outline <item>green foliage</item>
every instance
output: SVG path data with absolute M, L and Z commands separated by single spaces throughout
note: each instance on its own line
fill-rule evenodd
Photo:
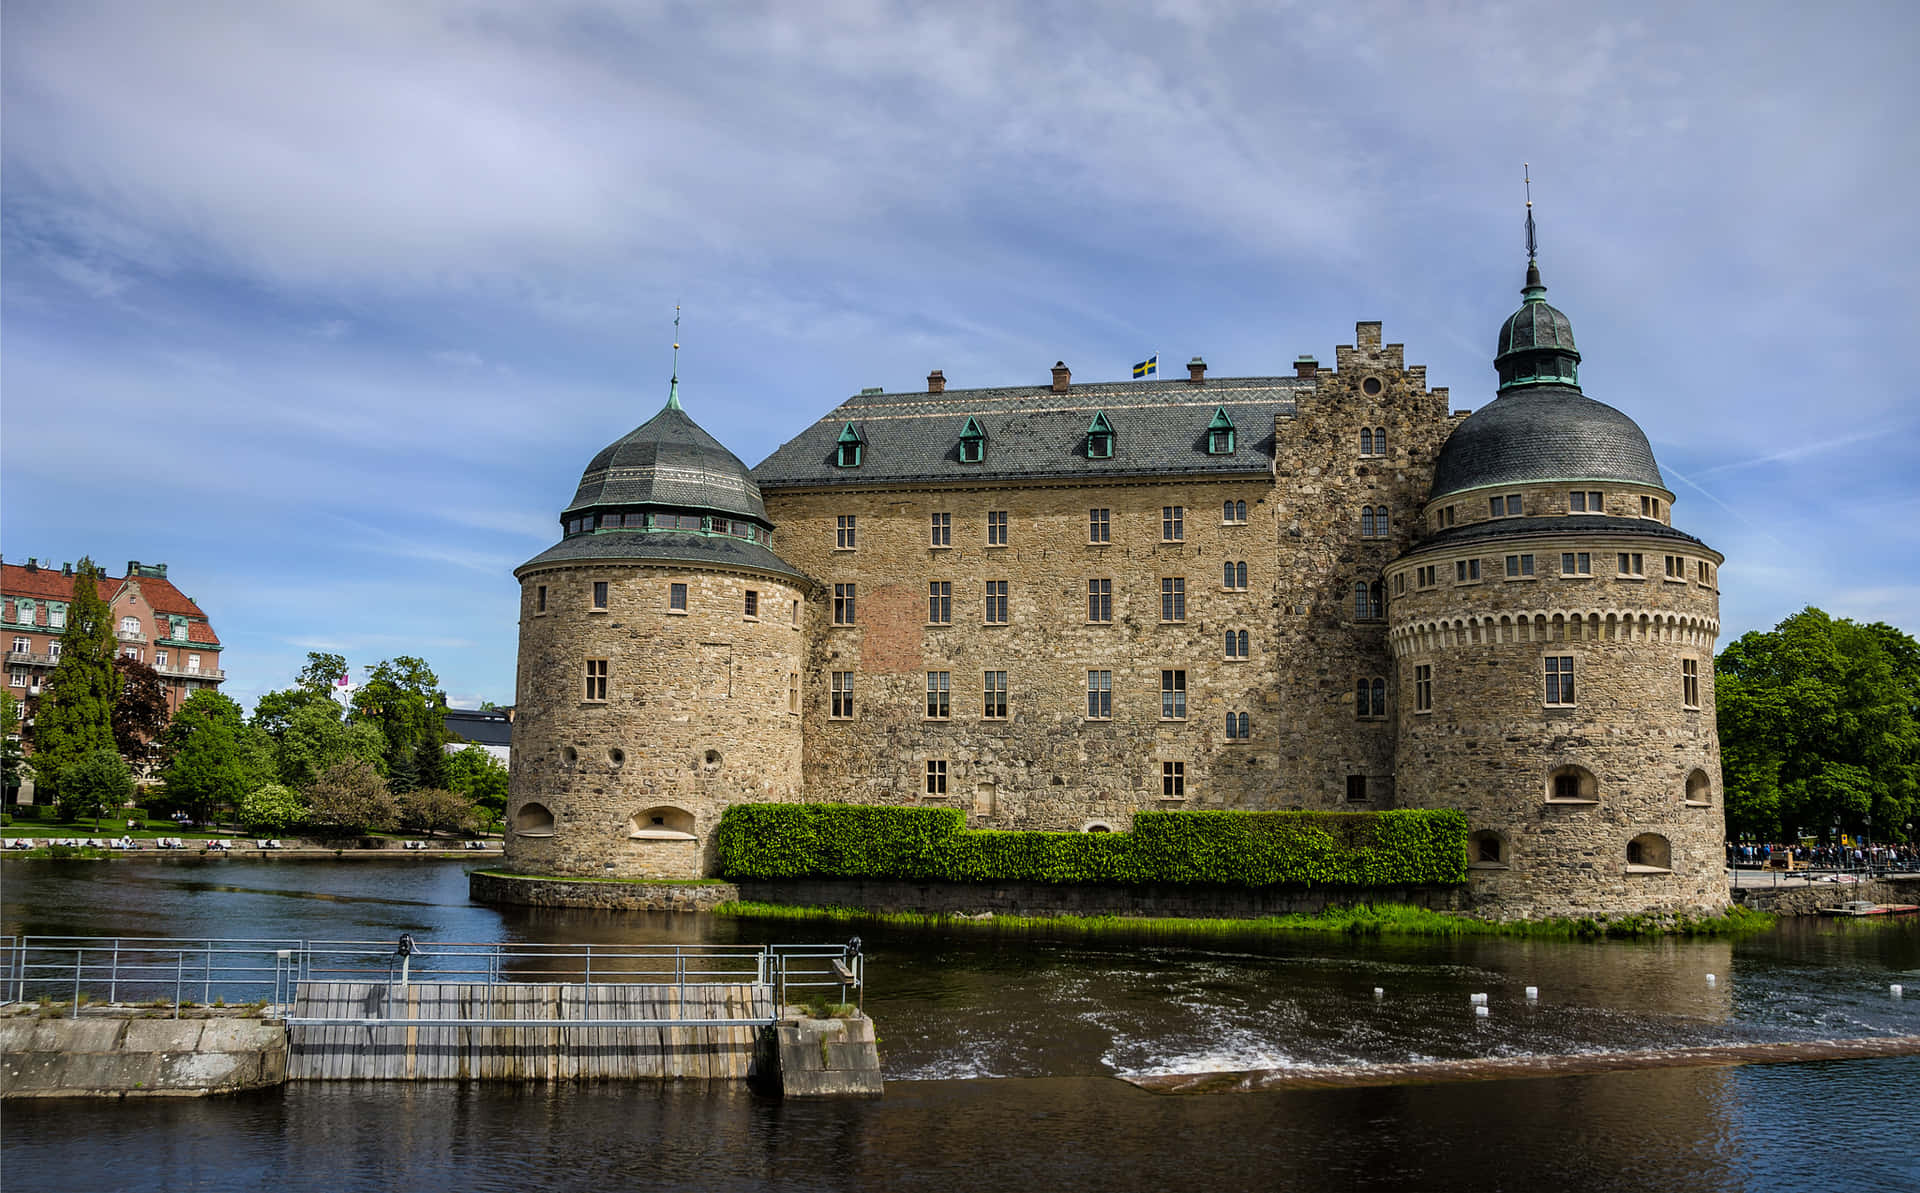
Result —
M 343 655 L 325 652 L 308 652 L 306 664 L 296 677 L 296 684 L 303 691 L 330 699 L 332 691 L 341 677 L 347 674 L 347 664 Z
M 113 704 L 121 683 L 114 666 L 116 651 L 111 609 L 98 595 L 97 581 L 101 574 L 90 559 L 82 559 L 76 569 L 60 658 L 46 683 L 33 719 L 34 769 L 37 789 L 43 786 L 57 799 L 64 771 L 99 750 L 116 748 L 112 727 Z
M 503 817 L 508 793 L 509 770 L 480 745 L 471 744 L 447 758 L 448 787 L 465 795 L 492 821 L 496 822 Z
M 399 807 L 384 778 L 370 762 L 359 758 L 345 758 L 330 765 L 304 793 L 311 809 L 310 823 L 323 831 L 338 835 L 390 829 L 399 822 Z
M 296 791 L 281 784 L 268 783 L 242 797 L 237 810 L 239 819 L 249 832 L 270 835 L 290 833 L 305 824 L 309 816 L 308 804 Z
M 1729 646 L 1716 662 L 1716 699 L 1729 832 L 1772 839 L 1828 831 L 1837 816 L 1844 832 L 1860 832 L 1870 819 L 1875 839 L 1904 839 L 1920 808 L 1920 642 L 1882 622 L 1863 626 L 1810 607 L 1784 620 L 1770 632 L 1750 632 Z
M 134 784 L 131 771 L 116 749 L 110 747 L 95 751 L 66 766 L 60 774 L 56 808 L 61 819 L 99 818 L 122 807 L 133 794 Z
M 391 744 L 385 755 L 386 773 L 390 787 L 396 795 L 407 793 L 419 786 L 419 774 L 415 760 L 416 752 L 411 746 Z
M 722 873 L 730 879 L 857 878 L 976 882 L 1011 880 L 1053 883 L 1358 886 L 1464 882 L 1467 821 L 1452 810 L 1405 810 L 1375 813 L 1137 812 L 1133 832 L 1112 834 L 970 831 L 959 810 L 835 804 L 746 804 L 727 808 L 716 841 Z
M 22 784 L 24 752 L 21 737 L 23 729 L 21 703 L 8 692 L 0 688 L 0 795 L 8 804 L 12 803 L 14 791 Z
M 418 785 L 424 788 L 448 789 L 451 785 L 451 777 L 447 756 L 440 744 L 422 741 L 414 750 L 414 763 Z
M 370 724 L 344 722 L 338 705 L 328 698 L 303 704 L 291 711 L 274 747 L 278 779 L 287 786 L 304 789 L 317 780 L 321 773 L 342 760 L 355 758 L 371 763 L 377 762 L 385 748 L 385 742 L 378 729 Z M 261 723 L 256 711 L 256 726 Z
M 192 693 L 176 713 L 161 740 L 161 751 L 165 761 L 163 776 L 170 802 L 187 809 L 196 820 L 206 821 L 218 810 L 234 806 L 247 792 L 257 786 L 257 764 L 240 707 L 233 700 L 209 688 Z
M 443 789 L 419 787 L 398 796 L 399 821 L 404 828 L 429 834 L 437 832 L 462 833 L 471 831 L 476 823 L 476 811 L 471 801 L 464 795 Z
M 438 678 L 423 660 L 409 655 L 376 663 L 363 684 L 353 693 L 351 704 L 355 719 L 377 726 L 385 739 L 390 765 L 402 751 L 409 756 L 423 743 L 442 744 L 447 736 L 444 726 L 445 707 L 443 694 L 437 691 Z

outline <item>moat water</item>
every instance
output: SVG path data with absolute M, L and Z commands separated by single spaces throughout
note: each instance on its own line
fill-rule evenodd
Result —
M 1578 1052 L 1920 1033 L 1920 922 L 1874 922 L 1795 921 L 1736 942 L 1380 941 L 1254 935 L 1199 939 L 961 929 L 939 933 L 862 924 L 888 1086 L 880 1102 L 771 1103 L 737 1089 L 662 1085 L 304 1085 L 235 1098 L 166 1102 L 8 1104 L 0 1128 L 0 1181 L 10 1193 L 38 1190 L 865 1189 L 1920 1190 L 1920 1136 L 1913 1124 L 1920 1058 L 1618 1073 L 1450 1085 L 1173 1097 L 1142 1093 L 1115 1074 Z M 417 939 L 721 943 L 839 938 L 843 925 L 475 906 L 460 863 L 7 862 L 0 869 L 0 933 Z M 1485 991 L 1493 1013 L 1477 1019 L 1467 995 Z

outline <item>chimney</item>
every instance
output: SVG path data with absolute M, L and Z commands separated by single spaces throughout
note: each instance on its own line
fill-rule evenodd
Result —
M 38 570 L 38 566 L 37 557 L 29 557 L 26 567 L 26 571 L 33 572 Z
M 1317 372 L 1317 359 L 1311 355 L 1301 355 L 1296 357 L 1295 363 L 1296 377 L 1306 379 L 1314 377 Z
M 946 385 L 943 370 L 935 369 L 927 375 L 927 393 L 932 394 L 939 394 L 944 392 Z
M 71 562 L 63 562 L 62 567 L 62 574 L 70 577 L 73 573 L 73 566 Z
M 125 575 L 128 577 L 135 577 L 139 575 L 140 571 L 140 563 L 136 560 L 130 560 L 127 564 Z
M 1070 371 L 1063 361 L 1057 361 L 1052 368 L 1052 391 L 1056 393 L 1064 393 L 1069 389 L 1070 381 Z
M 1190 383 L 1197 384 L 1203 383 L 1205 379 L 1206 364 L 1202 358 L 1196 355 L 1188 363 Z

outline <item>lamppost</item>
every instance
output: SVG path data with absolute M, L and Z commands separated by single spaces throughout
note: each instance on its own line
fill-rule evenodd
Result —
M 1844 856 L 1841 844 L 1841 834 L 1842 818 L 1836 811 L 1833 818 L 1832 846 L 1836 873 L 1843 868 Z

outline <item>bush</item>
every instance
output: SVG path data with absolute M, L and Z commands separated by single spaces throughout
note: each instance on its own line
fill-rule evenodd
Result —
M 134 784 L 130 769 L 114 749 L 102 749 L 88 753 L 61 771 L 56 807 L 61 818 L 76 821 L 83 818 L 99 818 L 120 809 L 132 794 Z
M 11 814 L 5 813 L 0 813 L 0 827 L 9 826 L 13 823 L 13 818 Z
M 1140 812 L 1131 833 L 1100 834 L 966 830 L 964 815 L 955 809 L 822 804 L 748 804 L 727 808 L 716 842 L 722 875 L 730 879 L 851 878 L 961 881 L 1017 880 L 1050 883 L 1174 884 L 1255 887 L 1286 885 L 1359 887 L 1465 882 L 1467 821 L 1453 810 L 1403 810 L 1367 813 L 1247 812 Z
M 332 835 L 345 836 L 391 828 L 398 822 L 399 808 L 385 778 L 367 760 L 349 757 L 327 767 L 305 793 L 311 809 L 311 823 Z
M 418 787 L 398 796 L 399 819 L 402 826 L 413 831 L 462 833 L 471 831 L 476 820 L 474 807 L 467 797 L 457 792 L 436 788 Z
M 306 823 L 310 812 L 306 803 L 293 789 L 279 784 L 267 784 L 241 798 L 238 808 L 239 819 L 249 832 L 272 835 L 290 832 Z

